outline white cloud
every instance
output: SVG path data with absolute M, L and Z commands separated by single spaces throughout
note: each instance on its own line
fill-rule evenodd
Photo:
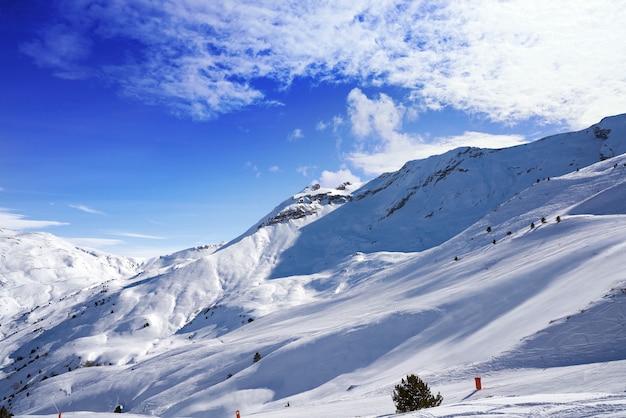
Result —
M 327 122 L 323 121 L 319 121 L 317 125 L 316 126 L 316 130 L 320 131 L 324 131 L 327 129 L 332 128 L 333 132 L 337 132 L 338 129 L 342 126 L 343 126 L 344 122 L 343 118 L 341 116 L 337 115 L 338 116 L 334 116 L 331 120 Z
M 308 177 L 311 173 L 311 171 L 315 170 L 318 168 L 315 166 L 309 166 L 303 165 L 296 168 L 296 172 L 304 176 L 304 177 Z
M 93 214 L 104 215 L 105 213 L 86 206 L 84 205 L 69 205 L 69 207 L 88 213 Z
M 245 164 L 245 168 L 248 170 L 250 170 L 254 173 L 256 178 L 260 178 L 261 176 L 261 172 L 258 167 L 258 166 L 250 162 L 246 162 Z
M 53 226 L 59 226 L 68 225 L 68 223 L 55 221 L 37 220 L 33 220 L 29 219 L 24 215 L 13 213 L 8 209 L 4 208 L 0 208 L 0 226 L 5 228 L 17 230 L 34 229 L 41 229 Z
M 461 135 L 437 138 L 435 143 L 428 145 L 438 148 L 442 152 L 435 152 L 438 153 L 444 152 L 451 149 L 468 146 L 483 148 L 487 148 L 498 149 L 521 145 L 529 141 L 522 135 L 496 135 L 485 133 L 468 131 Z
M 370 100 L 360 89 L 356 88 L 348 94 L 348 112 L 350 119 L 353 133 L 359 137 L 365 137 L 374 133 L 386 138 L 390 138 L 397 130 L 401 125 L 404 112 L 404 108 L 400 105 L 397 106 L 391 98 L 384 94 L 380 94 L 379 100 Z
M 402 131 L 402 124 L 405 111 L 403 105 L 398 105 L 388 96 L 381 94 L 378 99 L 371 99 L 366 96 L 358 89 L 354 89 L 349 93 L 347 102 L 352 131 L 359 139 L 356 145 L 356 149 L 348 153 L 345 158 L 352 166 L 363 171 L 367 175 L 376 175 L 397 170 L 409 160 L 426 158 L 431 155 L 440 154 L 452 149 L 464 146 L 472 146 L 484 148 L 502 148 L 521 144 L 528 141 L 521 135 L 495 135 L 476 132 L 466 132 L 462 135 L 437 138 L 427 142 L 421 136 L 408 134 Z
M 107 76 L 127 94 L 150 103 L 170 106 L 173 112 L 204 119 L 255 103 L 273 100 L 252 84 L 263 77 L 286 87 L 297 77 L 311 77 L 326 81 L 351 81 L 358 85 L 403 87 L 412 92 L 413 106 L 420 108 L 440 108 L 447 105 L 470 113 L 480 113 L 493 120 L 510 123 L 535 117 L 547 122 L 564 122 L 573 127 L 587 126 L 605 115 L 626 112 L 626 75 L 622 69 L 626 58 L 626 10 L 621 0 L 555 0 L 548 2 L 473 0 L 450 1 L 366 0 L 355 2 L 314 2 L 261 0 L 236 2 L 186 0 L 166 2 L 112 0 L 94 5 L 87 1 L 62 0 L 63 23 L 42 29 L 37 38 L 23 45 L 22 50 L 40 65 L 52 68 L 61 76 L 84 74 L 92 44 L 100 40 L 128 40 L 142 47 L 128 52 L 129 57 L 123 65 L 99 56 L 99 66 L 90 69 L 91 73 Z
M 357 184 L 361 183 L 361 179 L 357 176 L 353 174 L 348 168 L 343 168 L 339 170 L 334 172 L 325 170 L 322 173 L 320 178 L 317 182 L 323 187 L 328 188 L 334 188 L 339 186 L 344 183 L 348 182 L 352 184 Z
M 359 138 L 357 149 L 348 154 L 345 158 L 355 167 L 362 170 L 368 175 L 375 175 L 385 172 L 397 170 L 408 160 L 418 158 L 424 152 L 420 148 L 423 144 L 422 138 L 416 135 L 412 136 L 401 132 L 403 116 L 405 111 L 402 105 L 396 105 L 390 97 L 383 94 L 377 99 L 370 99 L 358 89 L 353 89 L 348 96 L 348 112 L 350 119 L 352 132 Z
M 288 136 L 288 141 L 293 142 L 305 137 L 301 129 L 297 128 L 298 129 L 294 129 Z
M 67 240 L 78 246 L 94 248 L 119 245 L 124 243 L 124 241 L 116 239 L 98 238 L 93 238 L 85 237 L 83 238 L 64 238 Z
M 274 165 L 269 168 L 269 170 L 270 172 L 275 173 L 281 172 L 280 168 L 278 167 L 280 166 Z
M 143 234 L 128 232 L 111 232 L 106 234 L 109 235 L 124 237 L 133 238 L 145 239 L 160 240 L 167 239 L 163 237 L 151 235 Z
M 49 67 L 55 69 L 55 75 L 61 78 L 70 79 L 81 79 L 87 77 L 86 69 L 77 63 L 87 58 L 90 54 L 92 42 L 82 34 L 72 28 L 62 24 L 56 24 L 43 29 L 41 38 L 35 39 L 20 45 L 20 51 L 29 56 L 41 67 Z
M 451 37 L 443 49 L 444 66 L 433 67 L 432 79 L 415 93 L 419 99 L 436 104 L 447 103 L 466 111 L 479 111 L 497 121 L 512 122 L 537 116 L 546 121 L 566 121 L 571 127 L 579 128 L 597 122 L 601 117 L 626 111 L 626 101 L 623 94 L 626 85 L 626 76 L 618 70 L 626 58 L 626 46 L 623 41 L 626 34 L 626 27 L 622 23 L 626 17 L 626 9 L 611 1 L 586 2 L 556 1 L 535 3 L 522 0 L 502 2 L 483 1 L 473 2 L 451 2 L 446 14 L 461 16 L 460 24 L 454 32 L 454 20 L 448 19 L 444 22 L 445 30 Z

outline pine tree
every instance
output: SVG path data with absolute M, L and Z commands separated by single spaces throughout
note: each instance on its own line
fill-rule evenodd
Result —
M 403 378 L 400 385 L 396 385 L 392 397 L 398 413 L 413 411 L 420 409 L 439 406 L 444 399 L 439 393 L 435 396 L 432 395 L 427 384 L 414 374 L 407 375 L 406 380 Z
M 0 409 L 0 418 L 8 418 L 13 417 L 13 414 L 12 414 L 7 410 L 5 406 L 2 406 Z

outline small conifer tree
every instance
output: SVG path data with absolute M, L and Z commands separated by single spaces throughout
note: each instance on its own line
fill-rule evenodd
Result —
M 259 361 L 261 358 L 261 356 L 259 352 L 256 352 L 253 358 L 253 362 L 255 363 Z
M 0 418 L 8 418 L 13 417 L 13 414 L 8 411 L 5 406 L 2 406 L 0 409 Z
M 392 397 L 398 413 L 402 413 L 416 410 L 426 408 L 439 406 L 444 399 L 439 393 L 435 396 L 432 395 L 427 384 L 421 380 L 417 375 L 407 375 L 406 380 L 403 378 L 400 385 L 396 385 Z

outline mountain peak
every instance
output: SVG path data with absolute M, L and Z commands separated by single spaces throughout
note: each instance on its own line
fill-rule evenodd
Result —
M 323 188 L 318 184 L 313 184 L 308 186 L 299 193 L 296 194 L 272 211 L 268 218 L 258 224 L 258 228 L 271 225 L 288 223 L 292 221 L 318 214 L 325 209 L 325 213 L 334 206 L 345 204 L 352 199 L 351 190 L 355 189 L 350 182 L 346 182 L 336 188 Z

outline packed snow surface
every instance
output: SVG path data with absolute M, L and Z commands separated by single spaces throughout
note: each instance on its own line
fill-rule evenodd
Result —
M 0 230 L 0 403 L 19 416 L 106 417 L 119 405 L 127 415 L 170 417 L 234 417 L 237 410 L 242 417 L 387 417 L 396 414 L 390 394 L 403 377 L 414 372 L 445 398 L 442 406 L 406 414 L 414 417 L 473 416 L 626 416 L 626 257 L 626 116 L 608 118 L 587 130 L 550 137 L 530 144 L 502 150 L 461 149 L 415 162 L 360 187 L 347 184 L 333 190 L 312 186 L 286 200 L 245 233 L 226 245 L 194 248 L 139 264 L 123 258 L 79 249 L 51 235 Z M 474 377 L 481 377 L 483 390 L 475 390 Z

